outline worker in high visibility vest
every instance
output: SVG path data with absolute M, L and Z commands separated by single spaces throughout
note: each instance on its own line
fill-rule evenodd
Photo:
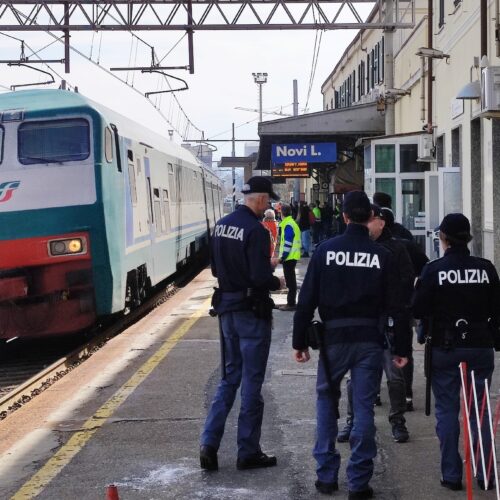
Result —
M 286 285 L 288 289 L 287 300 L 287 304 L 279 307 L 280 310 L 287 311 L 293 311 L 296 307 L 296 302 L 297 286 L 295 268 L 297 263 L 301 256 L 301 233 L 299 228 L 292 216 L 292 211 L 290 205 L 283 204 L 281 209 L 283 219 L 279 225 L 280 233 L 279 261 L 283 266 Z

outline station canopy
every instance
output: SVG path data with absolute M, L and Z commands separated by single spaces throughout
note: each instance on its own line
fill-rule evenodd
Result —
M 376 103 L 368 103 L 345 108 L 325 111 L 259 123 L 258 129 L 260 138 L 259 152 L 254 169 L 259 170 L 270 170 L 272 161 L 272 146 L 279 144 L 295 144 L 336 143 L 336 148 L 339 153 L 346 151 L 353 152 L 358 138 L 382 135 L 385 133 L 385 118 L 376 108 Z

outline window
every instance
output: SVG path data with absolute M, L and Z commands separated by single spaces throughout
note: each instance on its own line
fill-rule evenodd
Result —
M 84 119 L 68 119 L 62 120 L 27 122 L 20 125 L 18 131 L 18 141 L 19 161 L 26 165 L 35 164 L 58 163 L 72 161 L 82 161 L 90 156 L 90 129 L 88 121 Z
M 396 200 L 396 186 L 394 178 L 375 178 L 375 192 L 383 192 L 388 194 L 391 196 L 392 200 Z M 393 204 L 394 207 L 394 201 Z
M 444 11 L 445 9 L 444 0 L 439 0 L 439 7 L 438 22 L 438 26 L 439 28 L 443 26 L 445 24 L 444 21 L 445 12 Z
M 375 173 L 391 173 L 395 172 L 395 144 L 387 145 L 378 145 L 378 143 L 375 147 Z
M 113 135 L 111 131 L 107 126 L 105 129 L 105 157 L 107 162 L 110 163 L 113 161 Z
M 381 77 L 380 81 L 382 82 L 384 81 L 385 73 L 385 44 L 384 37 L 382 37 L 380 44 L 380 59 Z
M 0 125 L 0 164 L 2 163 L 3 159 L 4 141 L 4 136 L 5 134 L 3 126 Z
M 418 144 L 400 144 L 400 173 L 419 172 L 424 172 L 430 170 L 430 164 L 425 162 L 417 162 L 418 154 Z
M 367 54 L 367 60 L 366 69 L 367 67 L 366 76 L 366 81 L 367 89 L 366 87 L 367 93 L 368 93 L 372 87 L 371 86 L 370 76 L 371 72 L 370 67 L 371 69 L 371 58 L 370 54 Z
M 129 178 L 130 194 L 133 207 L 137 205 L 137 195 L 136 180 L 134 164 L 133 162 L 129 161 L 128 164 L 128 172 Z M 130 149 L 129 152 L 131 152 Z
M 461 127 L 456 127 L 458 128 L 453 129 L 451 135 L 452 157 L 452 167 L 461 168 Z
M 168 190 L 164 189 L 162 191 L 163 196 L 162 203 L 163 212 L 162 221 L 162 230 L 164 226 L 164 232 L 169 232 L 171 228 L 170 221 L 170 216 L 169 197 Z
M 173 167 L 172 163 L 168 163 L 168 170 L 169 174 L 173 174 L 174 170 L 173 172 Z

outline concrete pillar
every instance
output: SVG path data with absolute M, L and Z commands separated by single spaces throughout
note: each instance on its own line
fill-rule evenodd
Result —
M 493 226 L 494 248 L 494 262 L 497 269 L 500 269 L 500 164 L 497 160 L 492 162 L 493 176 Z M 500 158 L 500 119 L 492 119 L 492 155 L 493 159 Z

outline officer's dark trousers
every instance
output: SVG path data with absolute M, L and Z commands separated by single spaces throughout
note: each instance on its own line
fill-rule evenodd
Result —
M 238 389 L 241 383 L 241 405 L 238 423 L 238 458 L 246 458 L 260 452 L 260 439 L 264 405 L 261 390 L 265 375 L 271 340 L 271 321 L 256 318 L 251 311 L 222 313 L 221 318 L 224 341 L 226 376 L 219 384 L 205 423 L 205 427 L 201 437 L 201 445 L 209 445 L 218 450 L 223 435 L 226 419 L 232 407 Z
M 286 285 L 288 289 L 287 298 L 287 305 L 292 306 L 296 305 L 297 284 L 296 277 L 296 272 L 295 270 L 297 262 L 296 260 L 288 260 L 283 262 L 283 268 Z
M 394 423 L 398 422 L 405 423 L 404 414 L 406 410 L 406 395 L 404 375 L 402 369 L 396 367 L 392 360 L 392 356 L 389 349 L 385 349 L 383 359 L 383 370 L 386 375 L 390 404 L 389 417 L 389 422 Z M 353 419 L 352 400 L 352 387 L 349 378 L 346 385 L 348 400 L 348 418 Z
M 459 443 L 460 425 L 459 421 L 461 384 L 459 363 L 465 361 L 468 366 L 468 371 L 474 370 L 479 404 L 482 399 L 485 379 L 491 380 L 494 367 L 494 354 L 493 349 L 483 348 L 458 348 L 447 351 L 437 347 L 432 350 L 432 388 L 435 399 L 436 427 L 436 432 L 440 442 L 442 478 L 447 481 L 458 482 L 462 480 L 462 460 L 458 449 Z M 482 429 L 485 457 L 489 457 L 491 447 L 490 432 L 487 419 L 484 419 Z M 475 443 L 477 440 L 477 426 L 473 405 L 471 413 L 471 427 Z M 478 477 L 483 478 L 482 466 L 478 465 Z
M 371 342 L 333 344 L 326 346 L 333 386 L 340 395 L 340 384 L 346 372 L 351 369 L 351 381 L 353 393 L 354 423 L 350 438 L 351 456 L 346 470 L 348 480 L 349 490 L 356 491 L 365 490 L 373 474 L 373 460 L 376 454 L 374 415 L 374 404 L 378 389 L 378 373 L 382 365 L 383 348 L 377 343 Z M 317 463 L 317 476 L 320 481 L 331 483 L 337 481 L 340 464 L 340 454 L 335 448 L 338 426 L 335 412 L 338 401 L 334 401 L 326 379 L 323 363 L 321 359 L 318 365 L 317 392 L 317 438 L 313 453 Z

